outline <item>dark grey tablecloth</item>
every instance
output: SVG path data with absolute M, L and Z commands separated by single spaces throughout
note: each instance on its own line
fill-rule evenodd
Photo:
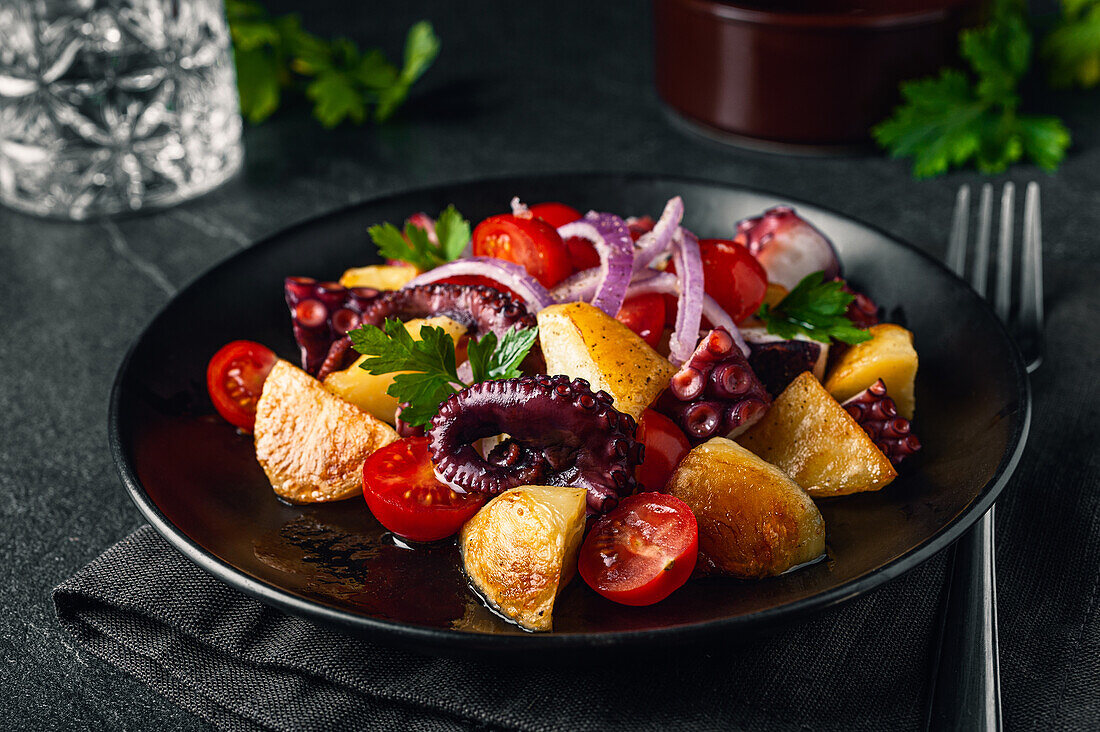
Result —
M 914 726 L 927 691 L 934 610 L 942 595 L 942 564 L 931 564 L 863 600 L 749 648 L 674 649 L 655 664 L 623 663 L 607 670 L 546 669 L 538 657 L 519 670 L 410 657 L 330 637 L 308 625 L 259 609 L 208 579 L 145 533 L 86 570 L 79 569 L 142 523 L 117 480 L 106 446 L 106 401 L 112 378 L 125 349 L 169 296 L 214 262 L 279 228 L 354 201 L 414 186 L 495 175 L 608 170 L 687 175 L 764 188 L 841 210 L 942 256 L 955 188 L 981 179 L 969 171 L 922 183 L 911 180 L 906 165 L 880 157 L 794 158 L 731 150 L 686 135 L 668 122 L 653 92 L 647 3 L 472 3 L 365 4 L 353 13 L 345 2 L 318 0 L 302 7 L 312 28 L 394 48 L 413 19 L 430 17 L 445 42 L 443 54 L 400 119 L 388 127 L 323 131 L 298 108 L 247 132 L 247 164 L 242 176 L 208 197 L 168 211 L 122 221 L 77 225 L 40 221 L 0 209 L 0 557 L 0 689 L 0 729 L 207 729 L 218 705 L 192 697 L 185 710 L 180 683 L 162 696 L 119 665 L 104 664 L 80 639 L 111 648 L 94 623 L 133 628 L 143 615 L 150 654 L 176 663 L 188 635 L 205 637 L 191 667 L 212 670 L 200 687 L 217 689 L 211 660 L 229 649 L 248 648 L 252 664 L 268 661 L 267 634 L 281 632 L 300 648 L 334 649 L 297 658 L 302 688 L 316 688 L 324 674 L 349 673 L 336 687 L 359 709 L 345 724 L 384 718 L 428 728 L 460 723 L 461 717 L 440 710 L 449 698 L 470 715 L 502 710 L 535 726 L 582 719 L 645 728 L 680 721 L 707 726 Z M 1100 720 L 1100 582 L 1100 454 L 1095 445 L 1100 408 L 1100 296 L 1100 98 L 1094 94 L 1050 98 L 1076 134 L 1072 155 L 1055 177 L 1024 166 L 993 180 L 1043 183 L 1049 358 L 1034 380 L 1035 418 L 1027 450 L 997 512 L 1002 674 L 1006 721 L 1011 729 L 1091 728 Z M 212 635 L 205 623 L 234 617 L 218 607 L 267 622 L 225 626 Z M 423 707 L 382 702 L 378 693 L 415 692 Z M 77 635 L 58 623 L 50 590 L 65 581 L 62 619 Z M 270 722 L 296 727 L 306 721 L 286 706 Z M 173 633 L 152 630 L 178 608 Z M 269 664 L 259 679 L 294 673 Z M 251 705 L 255 692 L 241 690 L 237 702 Z M 142 657 L 115 645 L 117 659 Z
M 250 729 L 260 724 L 283 730 L 451 729 L 472 726 L 527 730 L 731 729 L 907 730 L 918 725 L 924 712 L 925 687 L 919 683 L 935 647 L 930 642 L 944 569 L 942 555 L 871 596 L 771 636 L 736 646 L 709 643 L 703 648 L 650 649 L 633 656 L 588 655 L 551 659 L 530 654 L 510 660 L 484 658 L 464 660 L 413 655 L 354 638 L 268 608 L 209 577 L 172 549 L 147 525 L 117 544 L 53 593 L 60 620 L 82 647 L 142 680 L 169 699 L 225 729 Z

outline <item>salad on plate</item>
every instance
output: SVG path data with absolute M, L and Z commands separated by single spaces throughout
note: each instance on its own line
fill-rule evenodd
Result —
M 207 368 L 207 389 L 218 413 L 254 440 L 255 454 L 278 499 L 295 505 L 349 500 L 348 510 L 368 511 L 401 543 L 452 542 L 470 586 L 493 610 L 528 631 L 551 631 L 555 601 L 575 575 L 609 601 L 634 606 L 657 604 L 693 578 L 718 576 L 763 580 L 824 558 L 826 530 L 815 501 L 884 488 L 921 444 L 911 429 L 917 361 L 912 334 L 900 325 L 879 322 L 879 307 L 845 280 L 837 251 L 826 236 L 789 207 L 778 206 L 732 226 L 731 238 L 698 239 L 684 224 L 685 202 L 674 196 L 656 218 L 579 211 L 558 201 L 529 206 L 514 198 L 510 210 L 471 226 L 452 205 L 434 218 L 415 212 L 401 228 L 385 222 L 368 230 L 386 264 L 351 267 L 335 282 L 288 276 L 283 288 L 300 357 L 292 364 L 258 342 L 232 341 L 215 353 Z

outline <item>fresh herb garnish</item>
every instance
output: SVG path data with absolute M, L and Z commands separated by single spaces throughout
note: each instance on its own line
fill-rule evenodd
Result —
M 1053 86 L 1065 88 L 1076 85 L 1087 88 L 1100 83 L 1100 0 L 1062 0 L 1062 17 L 1042 42 L 1041 56 L 1047 65 L 1050 82 Z
M 303 30 L 298 15 L 273 16 L 256 0 L 226 0 L 226 10 L 234 48 L 241 112 L 253 123 L 262 122 L 280 106 L 283 89 L 300 87 L 314 104 L 313 115 L 326 127 L 333 127 L 346 120 L 361 124 L 366 118 L 368 106 L 374 105 L 374 120 L 381 122 L 389 118 L 405 99 L 411 86 L 427 69 L 438 55 L 441 45 L 430 23 L 422 20 L 411 27 L 406 38 L 403 66 L 398 70 L 379 50 L 362 51 L 348 38 L 339 38 L 329 41 Z
M 367 357 L 359 366 L 372 375 L 395 374 L 387 393 L 406 405 L 401 412 L 401 419 L 414 426 L 425 425 L 435 416 L 441 403 L 458 390 L 482 381 L 518 377 L 520 373 L 518 367 L 537 339 L 537 328 L 508 330 L 500 341 L 492 331 L 468 343 L 468 353 L 473 375 L 469 384 L 458 377 L 454 341 L 444 328 L 423 325 L 420 330 L 420 341 L 414 340 L 402 323 L 395 319 L 387 319 L 381 329 L 372 325 L 364 325 L 349 332 L 353 348 Z
M 438 245 L 432 243 L 426 231 L 410 222 L 405 223 L 404 234 L 389 222 L 369 227 L 368 232 L 383 257 L 409 263 L 424 271 L 459 258 L 470 240 L 471 232 L 470 224 L 451 204 L 439 216 L 435 224 L 435 229 Z
M 819 271 L 808 275 L 775 306 L 762 305 L 756 315 L 764 321 L 768 332 L 788 340 L 802 334 L 820 342 L 828 343 L 832 339 L 850 344 L 858 343 L 871 339 L 870 332 L 856 327 L 845 314 L 855 296 L 843 290 L 844 282 L 837 280 L 825 281 L 823 272 Z
M 871 130 L 877 142 L 895 157 L 913 157 L 915 176 L 923 179 L 972 162 L 984 173 L 1001 172 L 1025 155 L 1045 170 L 1056 169 L 1070 143 L 1070 133 L 1057 117 L 1020 114 L 1019 82 L 1031 65 L 1032 37 L 1027 24 L 1024 5 L 1018 0 L 997 0 L 989 24 L 960 33 L 960 53 L 969 65 L 971 74 L 948 68 L 938 76 L 906 82 L 900 87 L 904 103 L 893 111 L 893 116 Z

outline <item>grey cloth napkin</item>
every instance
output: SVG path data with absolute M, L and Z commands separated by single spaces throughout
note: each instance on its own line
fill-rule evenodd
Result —
M 59 620 L 83 649 L 143 681 L 168 699 L 220 727 L 231 730 L 432 730 L 477 728 L 530 730 L 761 729 L 869 730 L 918 728 L 923 724 L 945 569 L 943 554 L 875 592 L 770 635 L 751 639 L 715 639 L 702 645 L 644 649 L 630 654 L 578 653 L 573 657 L 550 659 L 528 654 L 510 660 L 485 656 L 465 659 L 416 655 L 324 627 L 265 606 L 210 577 L 170 547 L 150 526 L 141 527 L 55 589 L 53 596 Z

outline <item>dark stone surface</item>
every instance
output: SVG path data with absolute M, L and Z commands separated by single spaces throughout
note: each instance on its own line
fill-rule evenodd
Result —
M 0 684 L 9 699 L 0 709 L 0 728 L 206 728 L 206 723 L 179 710 L 120 672 L 75 651 L 54 620 L 48 590 L 142 522 L 116 478 L 106 446 L 106 401 L 114 372 L 125 350 L 157 307 L 200 272 L 245 245 L 294 222 L 382 193 L 441 182 L 509 174 L 617 170 L 689 175 L 768 189 L 838 209 L 942 256 L 955 189 L 981 179 L 968 171 L 925 182 L 911 180 L 906 164 L 875 155 L 805 159 L 731 150 L 687 134 L 669 121 L 652 88 L 648 5 L 640 3 L 438 3 L 346 14 L 346 3 L 310 3 L 306 24 L 321 33 L 340 33 L 394 50 L 413 19 L 430 17 L 444 42 L 443 54 L 398 120 L 388 126 L 323 130 L 298 108 L 246 133 L 247 161 L 242 176 L 203 199 L 167 211 L 120 221 L 77 225 L 42 221 L 0 209 L 0 307 L 4 324 L 0 347 L 0 551 L 5 559 L 0 591 Z M 1100 455 L 1095 448 L 1100 340 L 1094 335 L 1100 309 L 1095 283 L 1100 275 L 1100 111 L 1095 94 L 1052 98 L 1077 137 L 1065 166 L 1053 177 L 1023 165 L 994 181 L 1039 179 L 1043 187 L 1049 351 L 1047 363 L 1034 379 L 1036 410 L 1031 439 L 1016 481 L 998 506 L 1003 691 L 1007 721 L 1014 726 L 1056 727 L 1096 718 L 1095 684 L 1100 677 L 1100 628 L 1096 616 L 1100 554 Z M 1067 702 L 1089 697 L 1093 706 L 1083 710 Z

